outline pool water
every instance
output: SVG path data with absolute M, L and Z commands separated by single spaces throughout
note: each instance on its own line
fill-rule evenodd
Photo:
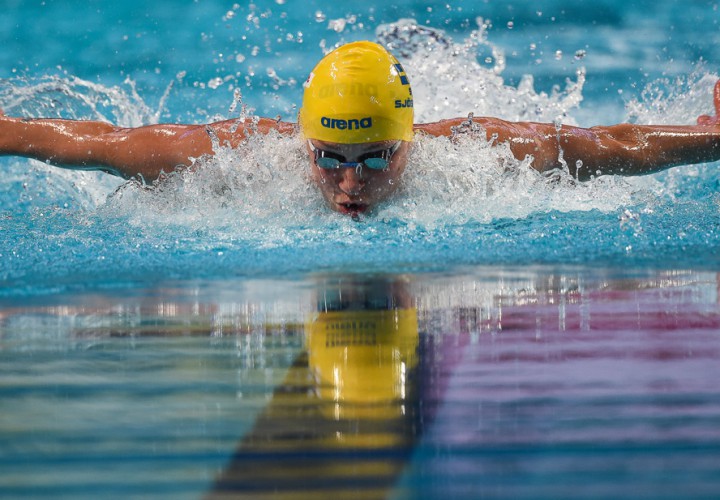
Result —
M 418 139 L 397 195 L 357 220 L 329 212 L 309 180 L 301 140 L 272 135 L 252 138 L 239 150 L 218 147 L 216 156 L 150 187 L 98 173 L 62 170 L 28 159 L 2 157 L 0 187 L 0 497 L 16 497 L 477 498 L 714 498 L 720 489 L 720 395 L 714 379 L 720 359 L 718 164 L 686 166 L 638 179 L 603 177 L 579 184 L 563 171 L 548 179 L 475 135 L 460 140 Z M 419 122 L 469 114 L 590 126 L 628 120 L 639 123 L 693 123 L 698 114 L 709 113 L 720 59 L 718 2 L 594 2 L 592 7 L 561 2 L 345 3 L 261 1 L 246 6 L 230 2 L 146 3 L 12 2 L 0 14 L 7 45 L 0 55 L 0 107 L 7 115 L 99 119 L 130 127 L 159 122 L 197 123 L 256 114 L 294 121 L 306 74 L 324 51 L 342 42 L 373 38 L 393 48 L 411 77 Z

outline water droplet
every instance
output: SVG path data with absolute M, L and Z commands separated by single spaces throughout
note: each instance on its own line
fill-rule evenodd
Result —
M 330 20 L 328 24 L 328 27 L 338 33 L 342 32 L 345 28 L 347 21 L 344 19 L 336 19 L 334 20 Z
M 219 77 L 216 77 L 207 82 L 207 86 L 212 89 L 216 89 L 223 84 L 223 79 Z

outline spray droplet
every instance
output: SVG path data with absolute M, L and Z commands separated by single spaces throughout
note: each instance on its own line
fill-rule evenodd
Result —
M 223 84 L 223 79 L 219 77 L 216 77 L 207 82 L 207 86 L 212 89 L 216 89 L 219 87 Z
M 330 20 L 328 24 L 328 28 L 333 30 L 338 33 L 344 31 L 347 21 L 344 19 L 336 19 L 334 20 Z

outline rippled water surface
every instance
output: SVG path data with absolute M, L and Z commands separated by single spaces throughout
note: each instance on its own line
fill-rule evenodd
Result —
M 379 498 L 498 497 L 527 498 L 588 497 L 635 498 L 639 492 L 655 498 L 709 498 L 720 486 L 720 397 L 714 377 L 720 358 L 720 314 L 715 273 L 662 273 L 623 278 L 587 273 L 480 269 L 460 276 L 318 276 L 306 281 L 213 282 L 111 293 L 54 297 L 27 307 L 4 308 L 0 347 L 3 403 L 0 489 L 8 496 L 137 496 L 196 497 L 212 492 L 247 498 L 275 495 Z

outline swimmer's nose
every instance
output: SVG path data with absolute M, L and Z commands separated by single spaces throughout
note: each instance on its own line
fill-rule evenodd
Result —
M 362 190 L 365 184 L 365 181 L 363 177 L 361 167 L 356 168 L 344 168 L 341 175 L 342 175 L 338 187 L 345 193 L 351 196 L 358 195 Z

